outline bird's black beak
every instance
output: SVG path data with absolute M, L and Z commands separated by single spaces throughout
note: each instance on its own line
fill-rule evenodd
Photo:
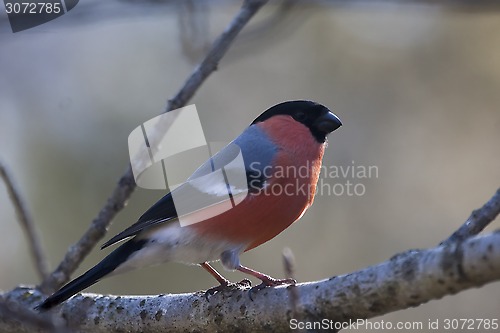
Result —
M 342 123 L 338 117 L 332 113 L 328 112 L 323 115 L 317 118 L 314 124 L 315 128 L 316 128 L 320 131 L 327 134 L 332 132 L 339 128 L 342 124 Z

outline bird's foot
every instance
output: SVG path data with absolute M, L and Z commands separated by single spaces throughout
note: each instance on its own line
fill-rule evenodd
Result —
M 253 301 L 253 297 L 254 293 L 265 288 L 269 287 L 273 287 L 283 285 L 294 285 L 296 284 L 296 280 L 292 279 L 275 279 L 271 277 L 267 276 L 263 276 L 261 279 L 262 283 L 258 285 L 251 288 L 250 288 L 249 292 L 249 296 L 252 301 Z
M 244 279 L 239 282 L 233 283 L 227 280 L 223 282 L 219 285 L 211 288 L 206 291 L 205 293 L 205 297 L 207 301 L 209 300 L 209 296 L 212 296 L 217 293 L 222 292 L 222 293 L 227 292 L 238 290 L 242 290 L 247 289 L 251 287 L 251 281 L 247 279 Z

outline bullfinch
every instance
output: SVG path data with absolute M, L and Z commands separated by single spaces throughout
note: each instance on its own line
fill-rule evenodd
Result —
M 284 102 L 271 107 L 255 119 L 237 138 L 202 165 L 187 181 L 205 176 L 215 169 L 227 169 L 235 154 L 234 147 L 238 147 L 243 158 L 247 187 L 244 198 L 231 208 L 219 214 L 209 214 L 203 219 L 204 209 L 197 210 L 198 222 L 188 224 L 181 223 L 172 197 L 181 197 L 188 187 L 181 185 L 163 197 L 140 217 L 137 222 L 105 243 L 102 248 L 127 240 L 95 266 L 79 277 L 68 283 L 38 306 L 42 310 L 50 309 L 105 277 L 143 267 L 172 261 L 199 265 L 209 272 L 221 285 L 208 290 L 213 293 L 233 285 L 212 267 L 209 263 L 220 260 L 224 268 L 243 272 L 262 281 L 256 288 L 260 289 L 270 286 L 292 283 L 290 279 L 276 279 L 240 264 L 240 255 L 272 239 L 301 217 L 313 202 L 327 139 L 327 135 L 340 127 L 342 122 L 325 106 L 311 101 L 298 100 Z M 214 196 L 227 192 L 228 187 L 208 181 L 196 183 L 196 190 Z M 239 190 L 232 188 L 234 194 Z

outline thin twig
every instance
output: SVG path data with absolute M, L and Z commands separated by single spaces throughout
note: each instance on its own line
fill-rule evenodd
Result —
M 445 245 L 452 243 L 465 240 L 470 237 L 478 234 L 500 214 L 500 187 L 489 201 L 484 204 L 481 208 L 474 210 L 464 224 L 447 239 L 440 244 Z
M 179 9 L 178 17 L 179 33 L 180 42 L 184 56 L 193 63 L 196 63 L 200 57 L 206 53 L 210 47 L 209 26 L 209 15 L 207 15 L 208 7 L 207 2 L 203 1 L 184 0 L 177 2 Z
M 291 249 L 287 247 L 283 251 L 282 256 L 283 254 L 283 260 L 286 278 L 295 279 L 295 258 Z M 288 286 L 290 294 L 290 303 L 292 310 L 292 318 L 299 319 L 299 296 L 298 291 L 295 284 Z
M 78 242 L 69 248 L 63 260 L 52 274 L 42 282 L 40 288 L 47 292 L 56 289 L 68 281 L 71 275 L 90 252 L 99 240 L 103 238 L 109 225 L 114 217 L 122 208 L 136 187 L 132 170 L 129 164 L 126 171 L 120 178 L 117 186 L 98 215 L 92 222 L 89 228 Z M 268 0 L 245 0 L 241 9 L 225 30 L 217 39 L 204 59 L 196 68 L 176 95 L 169 101 L 165 112 L 180 108 L 188 102 L 210 74 L 217 69 L 218 64 L 238 34 L 253 16 Z
M 36 269 L 42 280 L 45 279 L 48 275 L 49 270 L 46 258 L 42 249 L 41 243 L 30 215 L 18 190 L 15 185 L 12 177 L 7 170 L 4 164 L 0 161 L 0 175 L 6 186 L 9 195 L 12 201 L 18 220 L 22 227 L 28 240 L 28 243 Z
M 188 79 L 181 90 L 177 93 L 175 97 L 169 100 L 166 112 L 182 107 L 190 100 L 208 76 L 217 69 L 218 64 L 236 38 L 239 33 L 248 22 L 261 7 L 269 1 L 267 0 L 245 0 L 241 9 L 225 30 L 214 42 L 211 48 L 205 58 L 197 67 Z

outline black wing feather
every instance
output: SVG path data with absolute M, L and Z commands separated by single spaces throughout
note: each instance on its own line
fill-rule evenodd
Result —
M 103 244 L 101 250 L 129 237 L 134 236 L 146 228 L 162 223 L 175 220 L 178 216 L 171 193 L 168 193 L 143 214 L 136 223 L 132 225 Z M 202 165 L 198 168 L 188 180 L 207 175 L 223 167 L 233 160 L 240 152 L 239 146 L 233 143 L 225 147 Z M 178 192 L 178 197 L 183 195 L 188 196 L 192 192 L 192 188 L 184 194 L 183 190 L 184 186 L 191 187 L 185 183 L 174 190 Z M 190 200 L 187 196 L 185 200 Z
M 175 219 L 177 217 L 177 213 L 175 207 L 171 193 L 168 193 L 150 208 L 140 217 L 138 221 L 106 242 L 100 247 L 103 249 L 120 241 L 135 235 L 144 229 L 149 227 Z

